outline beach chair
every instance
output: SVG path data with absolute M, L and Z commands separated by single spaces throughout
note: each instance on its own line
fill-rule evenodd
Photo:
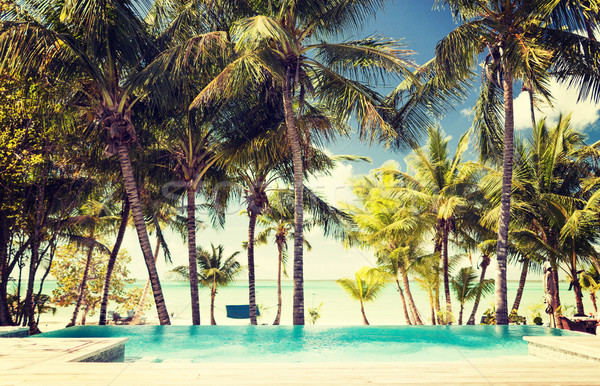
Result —
M 226 305 L 227 318 L 238 319 L 249 319 L 250 317 L 249 309 L 249 305 Z M 256 316 L 259 317 L 260 313 L 257 305 L 256 310 Z
M 123 319 L 118 312 L 114 311 L 115 312 L 109 312 L 112 313 L 112 318 L 113 322 L 115 325 L 119 324 L 123 324 Z

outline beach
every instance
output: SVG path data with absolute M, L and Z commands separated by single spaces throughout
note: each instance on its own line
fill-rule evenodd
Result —
M 362 319 L 358 302 L 353 300 L 332 280 L 305 281 L 305 309 L 316 308 L 322 303 L 319 311 L 320 317 L 315 324 L 324 326 L 355 325 L 362 325 Z M 371 325 L 403 325 L 405 322 L 399 294 L 394 285 L 389 284 L 375 302 L 365 304 L 366 315 Z M 171 316 L 171 323 L 178 325 L 191 325 L 190 298 L 189 284 L 184 281 L 163 281 L 162 286 L 168 311 Z M 226 317 L 225 305 L 248 304 L 248 290 L 247 281 L 238 281 L 233 284 L 219 289 L 215 302 L 215 318 L 218 325 L 241 325 L 248 324 L 248 319 L 231 319 Z M 272 324 L 277 310 L 277 281 L 265 280 L 256 282 L 256 298 L 261 314 L 258 320 L 258 324 Z M 532 323 L 531 307 L 537 305 L 545 324 L 548 320 L 543 303 L 543 290 L 541 281 L 527 281 L 518 314 L 527 316 L 528 324 Z M 40 328 L 43 332 L 65 327 L 72 314 L 74 306 L 58 308 L 56 314 L 43 314 L 40 319 Z M 288 280 L 282 283 L 283 301 L 281 325 L 292 325 L 292 282 Z M 415 282 L 411 282 L 411 291 L 424 322 L 429 325 L 430 309 L 426 295 Z M 201 324 L 210 324 L 210 295 L 207 289 L 201 288 L 200 295 Z M 560 282 L 561 301 L 566 307 L 565 315 L 573 314 L 575 302 L 573 292 L 568 290 L 568 283 Z M 490 308 L 493 301 L 493 293 L 481 299 L 476 318 L 477 323 L 485 311 Z M 518 281 L 508 281 L 508 305 L 512 306 L 518 286 Z M 159 324 L 154 307 L 144 312 L 148 324 Z M 594 312 L 588 294 L 584 291 L 584 305 L 587 313 Z M 472 302 L 465 305 L 463 319 L 465 324 L 472 310 Z M 50 294 L 56 283 L 48 280 L 44 287 L 44 293 Z M 97 311 L 93 316 L 88 314 L 87 324 L 97 324 L 99 315 Z M 458 318 L 459 304 L 453 300 L 453 314 Z M 143 286 L 146 282 L 138 281 L 132 286 Z M 115 305 L 109 303 L 108 311 L 116 309 Z M 306 324 L 310 324 L 307 316 Z

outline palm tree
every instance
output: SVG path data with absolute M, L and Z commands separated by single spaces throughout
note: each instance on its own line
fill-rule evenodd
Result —
M 122 243 L 129 220 L 130 210 L 130 206 L 126 196 L 124 196 L 121 214 L 121 221 L 118 229 L 117 236 L 109 257 L 106 270 L 106 274 L 103 288 L 103 292 L 99 314 L 99 325 L 106 325 L 106 319 L 109 296 L 110 283 L 118 254 Z
M 220 287 L 226 286 L 234 281 L 243 268 L 234 258 L 239 254 L 239 250 L 226 258 L 223 256 L 224 248 L 221 244 L 217 247 L 211 244 L 211 250 L 210 252 L 199 247 L 197 251 L 198 278 L 202 286 L 210 289 L 211 304 L 210 309 L 210 313 L 211 325 L 216 325 L 214 317 L 214 304 L 219 285 Z M 188 266 L 179 266 L 170 271 L 190 280 L 190 271 Z
M 518 307 L 520 295 L 523 289 L 528 266 L 539 269 L 542 261 L 546 260 L 550 261 L 557 272 L 562 261 L 567 262 L 569 275 L 574 274 L 574 269 L 571 242 L 565 243 L 561 238 L 561 231 L 576 208 L 583 209 L 590 198 L 590 192 L 585 189 L 585 179 L 591 176 L 597 168 L 595 151 L 592 147 L 586 146 L 582 135 L 570 128 L 570 117 L 561 117 L 555 126 L 549 128 L 544 120 L 539 121 L 528 141 L 517 140 L 514 174 L 511 212 L 514 219 L 511 224 L 509 251 L 510 255 L 519 257 L 524 264 L 514 308 Z M 488 213 L 483 221 L 491 228 L 497 223 L 500 210 L 499 206 L 501 186 L 501 180 L 497 173 L 490 173 L 482 179 L 482 188 L 485 193 L 497 206 Z M 560 305 L 559 292 L 554 301 Z M 558 281 L 558 271 L 554 278 Z
M 225 98 L 246 92 L 248 82 L 264 83 L 268 78 L 275 82 L 281 93 L 287 139 L 292 153 L 295 196 L 294 285 L 293 324 L 304 324 L 303 259 L 303 181 L 304 171 L 301 137 L 298 130 L 298 121 L 307 105 L 305 98 L 307 92 L 316 100 L 327 106 L 345 120 L 352 114 L 356 115 L 360 125 L 360 136 L 373 141 L 392 139 L 404 144 L 412 140 L 412 132 L 418 127 L 409 119 L 420 109 L 406 109 L 403 130 L 394 129 L 385 120 L 391 115 L 379 108 L 384 99 L 362 82 L 380 78 L 384 72 L 391 72 L 403 76 L 414 77 L 407 69 L 413 65 L 405 59 L 410 52 L 402 49 L 397 41 L 376 37 L 336 44 L 327 43 L 327 39 L 349 27 L 355 27 L 384 3 L 369 0 L 351 1 L 296 1 L 269 3 L 268 8 L 261 3 L 255 7 L 257 15 L 238 21 L 231 30 L 237 56 L 231 62 L 197 97 L 190 108 L 213 104 L 216 99 Z M 356 76 L 363 81 L 351 80 L 344 75 Z
M 594 266 L 590 266 L 589 269 L 580 274 L 580 285 L 583 290 L 587 290 L 589 292 L 591 301 L 594 308 L 594 314 L 598 315 L 598 311 L 596 297 L 596 293 L 600 288 L 600 275 L 597 270 Z
M 336 280 L 336 283 L 347 292 L 350 297 L 359 301 L 364 324 L 369 325 L 364 308 L 364 303 L 374 301 L 381 292 L 387 283 L 389 276 L 373 268 L 368 267 L 364 267 L 355 273 L 355 279 L 345 278 Z
M 467 195 L 476 188 L 475 182 L 479 168 L 474 164 L 463 161 L 463 156 L 468 147 L 468 133 L 461 137 L 455 154 L 451 157 L 448 151 L 449 138 L 445 137 L 441 128 L 428 128 L 428 143 L 424 148 L 416 150 L 406 159 L 413 174 L 390 170 L 386 171 L 405 183 L 399 188 L 399 192 L 407 202 L 417 202 L 425 208 L 424 212 L 435 219 L 435 251 L 439 253 L 442 263 L 443 280 L 447 315 L 452 315 L 448 263 L 449 237 L 451 233 L 460 234 L 461 228 L 457 225 L 460 221 L 462 213 L 468 213 L 470 208 Z
M 487 279 L 480 283 L 476 283 L 477 275 L 472 267 L 464 267 L 459 270 L 456 276 L 453 277 L 451 281 L 452 287 L 460 304 L 460 308 L 458 320 L 458 324 L 462 326 L 462 321 L 464 306 L 466 302 L 482 295 L 485 295 L 492 292 L 494 283 L 493 279 Z
M 478 105 L 480 114 L 483 109 L 486 119 L 480 119 L 482 114 L 476 115 L 476 126 L 481 129 L 480 134 L 482 154 L 488 156 L 493 152 L 502 152 L 502 182 L 501 205 L 498 228 L 496 294 L 495 299 L 497 324 L 508 324 L 508 311 L 506 293 L 506 272 L 513 162 L 513 133 L 514 129 L 513 88 L 516 81 L 524 81 L 531 92 L 549 99 L 548 84 L 550 72 L 559 79 L 580 85 L 580 97 L 591 95 L 596 99 L 600 98 L 598 71 L 594 74 L 597 64 L 590 66 L 595 69 L 590 72 L 589 59 L 598 55 L 600 48 L 594 38 L 582 36 L 575 33 L 579 27 L 585 27 L 584 21 L 590 19 L 581 15 L 598 17 L 598 7 L 592 7 L 583 14 L 583 4 L 556 2 L 549 4 L 546 0 L 516 1 L 494 0 L 436 0 L 438 6 L 447 5 L 457 20 L 463 23 L 439 42 L 436 48 L 436 63 L 439 73 L 446 77 L 454 79 L 472 76 L 474 67 L 480 62 L 479 55 L 487 50 L 484 61 L 482 93 Z M 503 136 L 498 130 L 503 116 L 504 124 Z M 496 105 L 503 98 L 503 113 Z
M 275 245 L 277 246 L 278 256 L 277 260 L 278 264 L 277 286 L 278 300 L 276 316 L 273 325 L 280 325 L 282 306 L 282 289 L 281 284 L 282 278 L 282 274 L 287 277 L 285 266 L 287 261 L 288 237 L 293 237 L 294 218 L 293 211 L 293 206 L 288 205 L 289 203 L 285 198 L 282 192 L 276 192 L 272 193 L 269 199 L 269 208 L 258 219 L 258 224 L 264 228 L 256 237 L 256 245 L 267 244 L 269 236 L 273 235 Z M 309 243 L 305 239 L 305 247 L 310 251 L 311 247 Z
M 438 253 L 434 253 L 426 256 L 421 256 L 418 261 L 413 264 L 412 269 L 414 279 L 418 284 L 427 294 L 430 306 L 431 325 L 436 325 L 441 311 L 439 297 L 440 280 L 442 277 L 442 270 L 438 263 L 440 259 Z
M 136 102 L 133 88 L 124 86 L 125 78 L 135 73 L 150 56 L 152 46 L 143 18 L 147 11 L 144 3 L 111 0 L 107 1 L 86 0 L 75 2 L 42 2 L 26 3 L 24 9 L 25 19 L 4 21 L 0 25 L 0 60 L 8 65 L 10 72 L 25 77 L 49 77 L 59 82 L 71 82 L 80 86 L 77 95 L 93 112 L 91 126 L 103 130 L 107 139 L 106 156 L 118 155 L 124 183 L 140 244 L 151 281 L 160 323 L 170 324 L 169 318 L 155 264 L 153 259 L 128 147 L 139 144 L 132 118 L 132 109 Z
M 372 177 L 364 178 L 355 182 L 353 186 L 353 191 L 360 203 L 361 207 L 349 205 L 347 209 L 351 214 L 356 227 L 354 231 L 350 232 L 348 241 L 350 245 L 355 243 L 364 248 L 373 248 L 376 253 L 380 267 L 394 276 L 396 282 L 403 307 L 407 324 L 422 324 L 417 308 L 411 293 L 408 275 L 408 271 L 412 264 L 419 254 L 417 250 L 430 223 L 430 218 L 416 207 L 401 200 L 398 191 L 398 182 L 395 178 L 394 171 L 399 172 L 390 166 L 385 165 Z M 402 279 L 403 288 L 399 285 Z
M 76 212 L 80 212 L 69 220 L 71 224 L 68 236 L 73 241 L 78 243 L 83 246 L 87 247 L 87 253 L 85 266 L 80 283 L 76 302 L 72 317 L 66 327 L 75 326 L 80 307 L 87 291 L 88 274 L 92 261 L 95 247 L 107 253 L 110 252 L 106 246 L 97 241 L 98 235 L 98 231 L 103 231 L 109 226 L 108 222 L 113 222 L 121 219 L 113 216 L 110 206 L 102 202 L 90 199 Z
M 199 307 L 197 261 L 196 252 L 196 195 L 199 188 L 199 184 L 203 182 L 206 175 L 219 159 L 221 154 L 218 150 L 220 142 L 215 133 L 215 129 L 207 124 L 201 124 L 197 128 L 193 122 L 188 122 L 180 135 L 168 148 L 175 162 L 175 172 L 185 184 L 185 188 L 187 200 L 187 238 L 189 262 L 192 321 L 194 325 L 200 325 L 200 312 Z

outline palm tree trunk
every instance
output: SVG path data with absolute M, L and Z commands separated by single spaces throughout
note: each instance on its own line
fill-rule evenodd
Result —
M 141 248 L 147 268 L 152 288 L 159 320 L 161 325 L 169 325 L 170 321 L 155 263 L 153 257 L 146 227 L 144 220 L 141 204 L 133 171 L 127 148 L 124 144 L 117 142 L 117 149 L 126 191 L 133 215 L 133 218 Z
M 461 303 L 460 306 L 458 322 L 459 325 L 462 325 L 462 321 L 464 308 L 464 303 Z
M 434 297 L 437 324 L 441 324 L 444 322 L 441 318 L 441 311 L 439 287 L 439 282 L 438 282 L 435 288 L 435 299 Z
M 250 321 L 251 325 L 257 325 L 256 304 L 255 284 L 254 255 L 254 237 L 257 215 L 256 211 L 250 210 L 249 211 L 248 243 L 247 254 L 248 252 L 248 257 L 249 301 L 249 309 Z
M 448 255 L 448 221 L 444 221 L 442 227 L 442 247 L 443 273 L 444 289 L 446 304 L 446 320 L 447 324 L 451 324 L 452 308 L 452 303 L 451 299 L 449 278 Z
M 475 300 L 472 311 L 466 325 L 475 325 L 475 318 L 478 307 L 481 297 L 481 291 L 478 291 Z M 485 254 L 484 253 L 483 258 L 481 265 L 481 271 L 479 283 L 480 289 L 482 284 L 485 279 L 486 270 L 490 263 L 490 259 L 489 255 Z
M 407 273 L 403 266 L 399 266 L 400 275 L 402 279 L 406 294 L 406 298 L 408 303 L 409 309 L 411 313 L 413 324 L 419 325 L 423 324 L 420 318 L 419 313 L 411 293 L 410 286 Z
M 275 320 L 272 325 L 279 325 L 281 316 L 282 308 L 282 290 L 281 286 L 282 274 L 282 269 L 283 249 L 283 245 L 281 241 L 277 241 L 278 253 L 278 268 L 277 285 L 278 301 L 277 312 Z
M 365 325 L 370 325 L 370 324 L 367 319 L 366 316 L 363 303 L 361 300 L 360 304 L 361 308 L 361 312 L 363 319 L 364 326 Z
M 216 284 L 213 280 L 213 285 L 211 289 L 211 298 L 210 313 L 211 325 L 216 325 L 216 322 L 214 318 L 214 308 L 216 292 Z
M 436 325 L 436 316 L 435 305 L 435 301 L 433 297 L 433 296 L 432 292 L 430 295 L 430 299 L 431 317 L 431 323 L 432 325 Z
M 294 178 L 294 191 L 295 195 L 294 208 L 294 256 L 293 279 L 294 284 L 293 293 L 293 325 L 305 325 L 304 310 L 303 269 L 303 164 L 301 147 L 296 127 L 296 122 L 293 110 L 291 83 L 292 77 L 291 67 L 288 67 L 285 79 L 283 85 L 283 103 L 287 134 L 288 141 L 292 151 Z
M 35 310 L 34 287 L 35 275 L 39 262 L 39 249 L 41 241 L 43 217 L 44 201 L 46 185 L 46 178 L 49 166 L 45 166 L 42 178 L 38 190 L 35 201 L 36 209 L 33 234 L 33 240 L 31 243 L 31 248 L 30 263 L 28 279 L 28 285 L 26 295 L 25 305 L 24 306 L 27 318 L 25 319 L 28 323 L 30 336 L 41 332 L 39 329 L 35 319 Z
M 495 287 L 496 324 L 501 325 L 508 325 L 507 293 L 507 255 L 508 237 L 510 217 L 510 204 L 512 183 L 513 161 L 513 154 L 514 150 L 513 141 L 514 122 L 513 101 L 513 85 L 512 76 L 507 68 L 504 68 L 503 80 L 505 119 L 505 124 L 503 158 L 503 171 L 500 215 L 498 227 L 498 239 L 496 257 L 497 265 Z
M 106 316 L 110 286 L 111 279 L 117 258 L 127 226 L 130 210 L 129 202 L 125 196 L 123 204 L 123 207 L 121 215 L 121 223 L 118 232 L 117 237 L 107 264 L 106 274 L 104 284 L 99 317 L 99 325 L 106 325 Z
M 132 319 L 131 324 L 135 325 L 140 323 L 143 313 L 147 299 L 147 295 L 151 284 L 151 282 L 149 278 L 146 283 L 139 302 L 135 313 Z M 161 243 L 160 239 L 158 236 L 153 257 L 155 262 L 156 262 L 159 254 Z
M 554 303 L 556 304 L 556 308 L 554 310 L 554 320 L 558 321 L 559 319 L 560 314 L 558 310 L 561 305 L 560 299 L 559 288 L 559 282 L 560 284 L 558 273 L 558 264 L 553 264 L 554 269 L 552 270 L 554 282 L 556 283 L 556 293 L 554 297 Z
M 198 268 L 196 241 L 196 220 L 195 216 L 196 212 L 195 195 L 195 188 L 190 184 L 187 189 L 187 220 L 188 242 L 189 272 L 191 303 L 192 321 L 193 325 L 200 325 L 199 295 L 198 284 Z
M 598 315 L 598 311 L 596 299 L 596 293 L 594 292 L 590 292 L 590 297 L 594 310 L 594 314 L 597 315 Z
M 583 303 L 583 296 L 581 287 L 578 279 L 577 266 L 576 267 L 577 260 L 577 256 L 573 250 L 572 256 L 571 267 L 571 273 L 573 288 L 576 300 L 577 313 L 584 315 L 585 313 Z
M 81 305 L 86 292 L 87 282 L 92 259 L 94 246 L 93 245 L 89 247 L 84 270 L 80 284 L 77 299 L 71 320 L 66 327 L 70 327 L 75 326 L 79 311 Z M 91 232 L 90 239 L 93 239 L 94 235 L 94 232 Z
M 513 306 L 511 310 L 517 310 L 517 312 L 520 305 L 520 304 L 525 285 L 528 272 L 529 263 L 529 259 L 524 259 L 520 278 L 519 285 Z
M 398 278 L 396 275 L 395 279 L 395 283 L 396 281 L 398 291 L 401 299 L 403 309 L 405 320 L 407 325 L 412 325 L 413 323 L 410 318 L 407 306 L 406 301 L 403 290 L 402 289 Z
M 89 311 L 89 306 L 90 305 L 86 304 L 83 309 L 81 319 L 81 324 L 82 326 L 86 325 L 86 321 L 87 315 Z
M 12 316 L 10 314 L 7 297 L 8 296 L 8 292 L 7 288 L 9 275 L 8 265 L 8 233 L 6 227 L 6 216 L 0 212 L 0 326 L 9 326 L 13 324 Z

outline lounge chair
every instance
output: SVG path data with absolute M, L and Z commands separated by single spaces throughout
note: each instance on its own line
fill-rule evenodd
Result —
M 585 323 L 573 321 L 563 316 L 559 316 L 559 322 L 563 329 L 573 331 L 588 332 L 586 328 L 586 324 Z

